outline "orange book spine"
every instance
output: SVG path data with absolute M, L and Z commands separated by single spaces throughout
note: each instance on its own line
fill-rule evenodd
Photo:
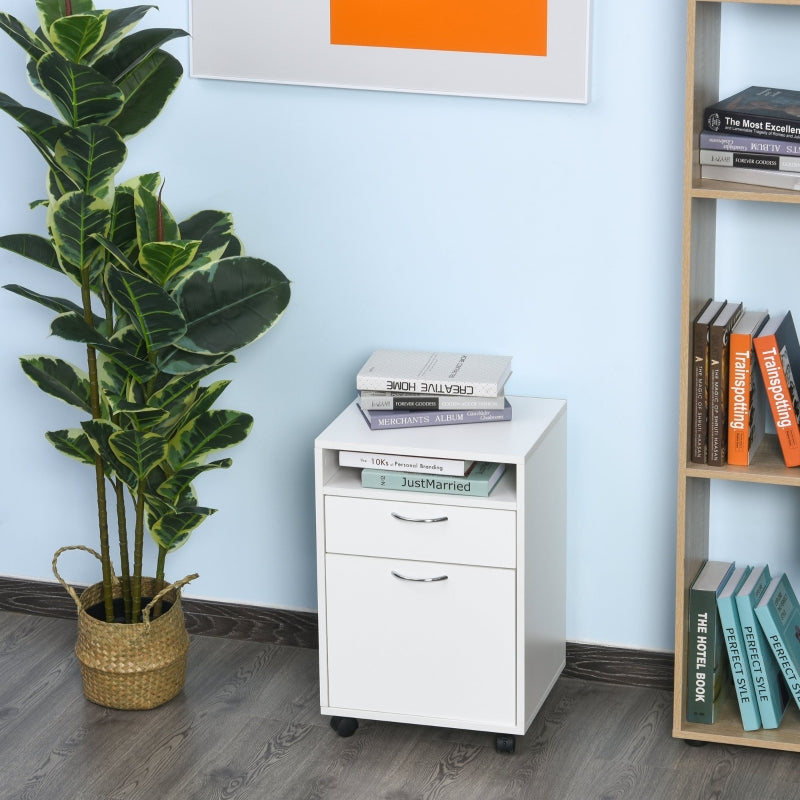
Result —
M 750 462 L 750 452 L 751 440 L 750 436 L 751 398 L 751 379 L 753 344 L 752 336 L 748 333 L 730 335 L 729 389 L 728 408 L 728 464 L 739 466 L 748 466 Z
M 766 389 L 769 405 L 774 422 L 785 465 L 789 467 L 800 466 L 800 431 L 790 389 L 787 381 L 777 337 L 773 334 L 755 338 L 755 348 Z

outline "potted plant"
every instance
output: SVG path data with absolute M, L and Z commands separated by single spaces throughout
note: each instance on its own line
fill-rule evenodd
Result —
M 33 203 L 46 205 L 46 234 L 13 234 L 0 237 L 0 247 L 63 274 L 68 296 L 45 296 L 16 283 L 5 288 L 54 312 L 50 333 L 77 345 L 86 360 L 79 366 L 57 357 L 40 355 L 22 357 L 22 369 L 43 391 L 77 408 L 82 416 L 75 428 L 45 434 L 56 449 L 94 470 L 99 542 L 102 580 L 79 596 L 60 577 L 54 556 L 53 571 L 77 602 L 79 619 L 78 652 L 88 699 L 114 707 L 153 707 L 171 698 L 182 687 L 188 643 L 179 606 L 179 587 L 194 576 L 169 585 L 165 577 L 165 560 L 214 510 L 200 505 L 192 481 L 202 473 L 231 466 L 231 459 L 211 457 L 246 438 L 254 420 L 247 413 L 213 407 L 229 381 L 203 382 L 217 370 L 235 361 L 234 352 L 257 339 L 277 322 L 290 300 L 290 283 L 278 268 L 264 260 L 244 255 L 229 213 L 209 210 L 178 223 L 162 200 L 163 179 L 157 172 L 121 180 L 128 139 L 156 119 L 182 76 L 181 64 L 161 47 L 186 32 L 175 29 L 134 29 L 153 5 L 101 11 L 91 0 L 36 0 L 39 26 L 35 31 L 7 13 L 0 13 L 0 27 L 27 54 L 27 75 L 34 89 L 52 102 L 53 115 L 28 107 L 0 92 L 0 108 L 15 120 L 47 165 L 46 197 Z M 125 656 L 116 653 L 109 660 L 131 662 L 143 651 L 151 663 L 171 662 L 155 626 L 170 617 L 167 639 L 178 640 L 178 665 L 166 688 L 127 688 L 117 701 L 117 684 L 134 685 L 134 676 L 156 671 L 149 665 L 126 666 L 123 677 L 98 677 L 108 637 L 124 639 Z M 148 576 L 142 565 L 146 531 L 158 544 L 157 562 Z M 103 607 L 96 620 L 88 610 L 95 601 Z M 102 688 L 86 686 L 89 678 Z

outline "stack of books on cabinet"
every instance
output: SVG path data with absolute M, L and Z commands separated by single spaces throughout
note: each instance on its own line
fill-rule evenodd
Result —
M 368 426 L 376 431 L 400 428 L 508 422 L 512 417 L 512 407 L 505 395 L 505 385 L 511 373 L 511 357 L 506 356 L 391 350 L 375 350 L 356 376 L 357 404 Z M 366 453 L 342 450 L 339 454 L 339 465 L 360 468 L 362 487 L 481 496 L 488 496 L 503 475 L 506 465 L 492 462 L 410 456 L 390 453 Z
M 719 718 L 720 710 L 731 693 L 735 695 L 744 731 L 778 729 L 792 698 L 800 708 L 800 607 L 794 590 L 785 572 L 772 576 L 768 566 L 738 566 L 728 561 L 706 561 L 690 587 L 686 717 L 689 722 L 712 724 Z
M 704 127 L 699 139 L 701 172 L 703 178 L 800 191 L 800 91 L 751 86 L 738 93 L 707 107 L 704 114 Z
M 764 438 L 768 420 L 774 428 L 785 467 L 800 467 L 800 400 L 796 380 L 800 375 L 800 346 L 791 310 L 771 316 L 766 311 L 745 309 L 742 302 L 709 299 L 693 321 L 690 386 L 691 390 L 691 427 L 690 460 L 697 464 L 750 466 Z

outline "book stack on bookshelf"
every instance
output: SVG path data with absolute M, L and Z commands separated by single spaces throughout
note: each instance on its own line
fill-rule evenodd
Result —
M 704 127 L 699 138 L 701 174 L 703 178 L 794 190 L 800 190 L 800 91 L 757 86 L 751 87 L 707 107 L 704 112 Z
M 498 422 L 509 421 L 512 417 L 511 405 L 505 395 L 505 385 L 511 373 L 511 357 L 505 356 L 390 350 L 375 350 L 356 376 L 357 404 L 368 426 L 373 430 Z M 391 453 L 370 453 L 339 451 L 340 466 L 361 468 L 362 487 L 481 496 L 488 496 L 505 472 L 506 464 L 490 462 L 402 455 Z
M 765 436 L 767 420 L 772 420 L 785 467 L 800 467 L 800 397 L 795 378 L 800 375 L 800 346 L 791 310 L 771 316 L 767 311 L 745 309 L 742 302 L 708 299 L 693 321 L 690 375 L 692 421 L 690 459 L 694 463 L 722 466 L 726 465 L 749 466 Z
M 800 606 L 787 576 L 781 573 L 773 577 L 767 565 L 739 566 L 727 561 L 705 561 L 689 589 L 689 640 L 687 672 L 688 686 L 686 711 L 687 721 L 714 724 L 727 696 L 734 692 L 744 731 L 778 728 L 792 697 L 800 708 Z

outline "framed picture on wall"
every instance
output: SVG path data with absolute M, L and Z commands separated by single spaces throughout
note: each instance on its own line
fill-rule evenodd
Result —
M 191 75 L 195 77 L 347 88 L 563 102 L 586 103 L 589 98 L 589 32 L 590 0 L 222 0 L 190 0 Z

